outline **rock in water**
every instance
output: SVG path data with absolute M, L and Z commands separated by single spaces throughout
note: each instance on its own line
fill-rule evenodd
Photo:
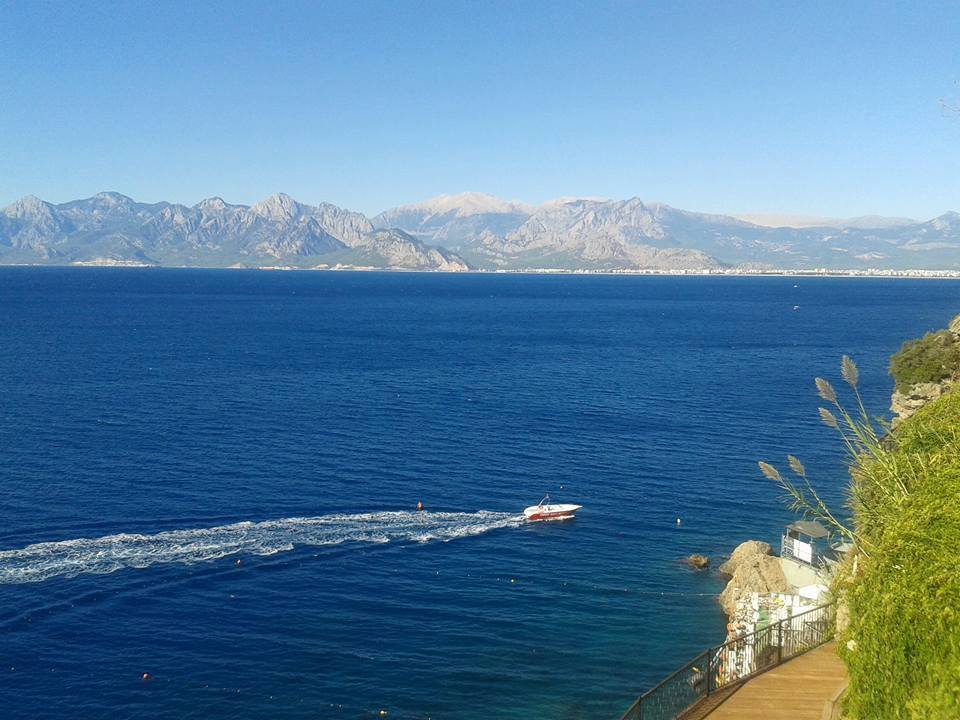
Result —
M 685 558 L 684 557 L 684 562 L 690 567 L 697 570 L 702 570 L 708 567 L 710 562 L 709 558 L 707 556 L 700 554 L 693 554 Z

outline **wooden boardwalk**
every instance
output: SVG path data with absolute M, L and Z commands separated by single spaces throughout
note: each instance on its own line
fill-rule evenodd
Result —
M 684 720 L 821 720 L 825 704 L 846 680 L 846 668 L 836 654 L 835 642 L 830 642 L 768 671 L 732 689 L 716 693 L 680 717 Z

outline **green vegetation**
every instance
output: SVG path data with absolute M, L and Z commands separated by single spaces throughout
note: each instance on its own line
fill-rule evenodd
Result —
M 960 551 L 960 393 L 953 392 L 928 405 L 896 430 L 897 445 L 877 458 L 865 458 L 853 468 L 854 486 L 869 476 L 871 485 L 891 490 L 882 498 L 874 498 L 868 513 L 855 512 L 855 524 L 863 549 L 836 584 L 848 601 L 850 623 L 840 638 L 841 654 L 847 664 L 851 680 L 846 700 L 845 714 L 852 720 L 879 718 L 933 719 L 957 717 L 960 706 L 960 571 L 956 560 Z
M 960 718 L 960 465 L 960 389 L 948 393 L 899 424 L 889 435 L 871 423 L 858 394 L 856 365 L 845 357 L 841 373 L 855 395 L 856 411 L 848 413 L 830 382 L 817 378 L 818 393 L 833 409 L 820 408 L 821 420 L 838 432 L 848 453 L 851 478 L 847 496 L 852 521 L 836 517 L 813 489 L 798 458 L 787 456 L 793 479 L 784 478 L 771 464 L 759 463 L 764 474 L 786 490 L 792 508 L 829 526 L 837 534 L 854 542 L 854 548 L 834 582 L 833 593 L 841 599 L 838 647 L 851 675 L 844 707 L 845 720 L 926 720 Z M 891 364 L 891 371 L 899 383 L 932 382 L 959 374 L 960 348 L 950 333 L 936 333 L 904 345 Z
M 890 366 L 890 373 L 894 378 L 897 390 L 901 392 L 918 383 L 936 383 L 953 376 L 960 367 L 960 341 L 950 332 L 945 330 L 934 333 L 929 333 L 922 338 L 905 342 L 897 353 L 892 356 Z

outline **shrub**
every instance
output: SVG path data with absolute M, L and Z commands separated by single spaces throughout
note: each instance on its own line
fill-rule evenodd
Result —
M 932 403 L 898 427 L 896 448 L 884 451 L 888 457 L 865 459 L 860 470 L 875 474 L 898 474 L 908 467 L 910 477 L 889 477 L 888 486 L 902 485 L 909 489 L 897 502 L 885 505 L 882 517 L 856 518 L 856 529 L 870 549 L 868 554 L 859 554 L 857 573 L 846 578 L 850 620 L 839 646 L 851 676 L 844 712 L 852 720 L 880 718 L 920 720 L 957 717 L 960 706 L 960 577 L 956 558 L 960 545 L 960 393 L 953 392 Z
M 857 399 L 854 413 L 847 412 L 830 383 L 820 377 L 815 381 L 821 398 L 834 409 L 820 408 L 821 420 L 839 433 L 848 454 L 851 481 L 847 495 L 853 522 L 833 514 L 813 488 L 799 459 L 787 456 L 793 479 L 767 463 L 759 463 L 764 475 L 782 485 L 792 509 L 819 520 L 856 545 L 831 588 L 846 605 L 848 620 L 838 639 L 839 652 L 848 666 L 850 681 L 844 704 L 844 717 L 853 720 L 931 720 L 960 718 L 960 443 L 960 389 L 949 392 L 900 424 L 888 437 L 870 421 L 857 389 L 857 366 L 845 356 L 841 373 Z M 925 337 L 921 352 L 944 345 Z M 909 360 L 916 344 L 907 344 L 898 355 Z
M 960 369 L 960 343 L 950 331 L 940 331 L 935 333 L 929 333 L 921 338 L 905 342 L 897 353 L 892 356 L 890 366 L 890 373 L 894 378 L 897 390 L 903 392 L 916 383 L 935 383 L 954 376 Z

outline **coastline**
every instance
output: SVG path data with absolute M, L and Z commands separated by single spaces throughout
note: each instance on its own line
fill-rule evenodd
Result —
M 815 269 L 777 269 L 768 271 L 727 269 L 723 270 L 677 270 L 631 269 L 607 270 L 538 268 L 486 270 L 482 269 L 452 270 L 417 268 L 343 265 L 325 266 L 272 266 L 164 265 L 118 261 L 107 262 L 89 261 L 78 261 L 70 263 L 0 263 L 0 268 L 97 268 L 179 270 L 288 271 L 386 273 L 411 273 L 465 275 L 519 275 L 610 276 L 711 277 L 790 277 L 794 278 L 913 279 L 955 280 L 960 279 L 960 270 L 936 270 L 914 269 L 901 270 L 885 269 L 845 270 Z

